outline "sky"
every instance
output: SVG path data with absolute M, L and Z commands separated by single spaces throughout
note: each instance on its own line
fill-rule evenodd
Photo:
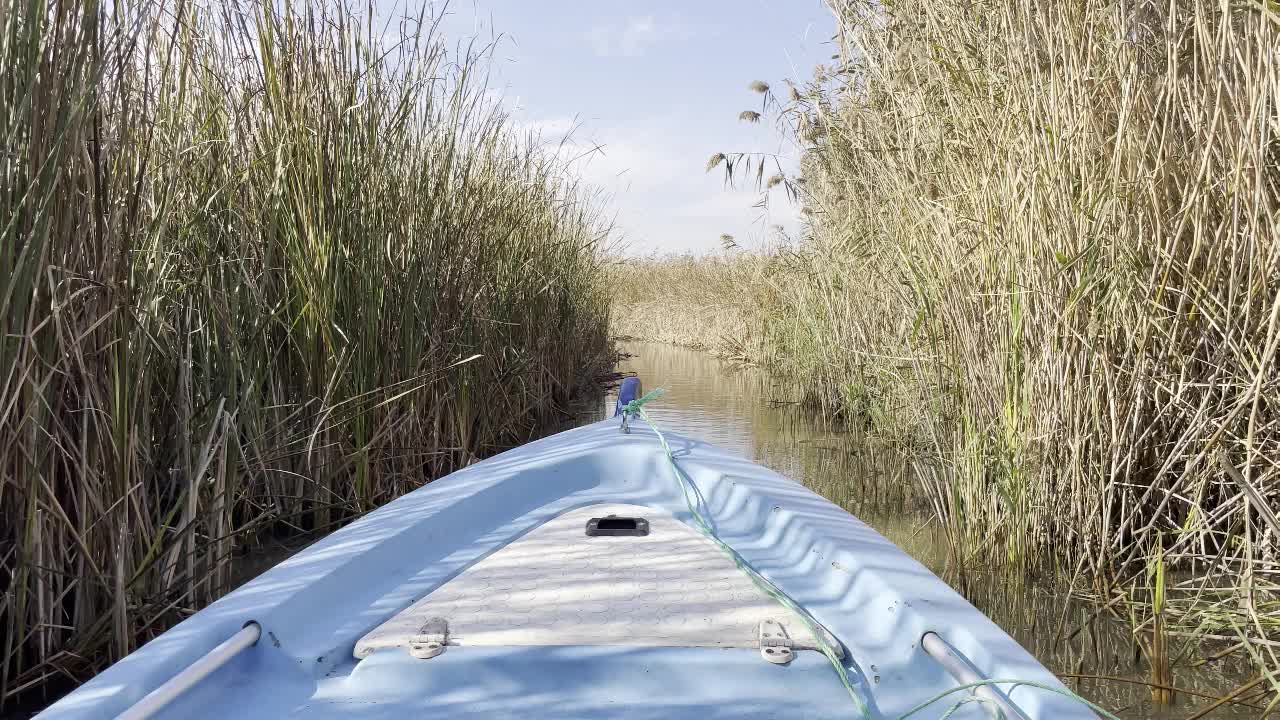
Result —
M 720 234 L 731 234 L 742 248 L 761 247 L 777 224 L 795 236 L 800 224 L 798 208 L 789 205 L 781 188 L 774 190 L 767 217 L 755 205 L 760 197 L 753 185 L 727 190 L 720 171 L 703 172 L 708 158 L 716 152 L 783 151 L 794 166 L 794 153 L 767 118 L 758 125 L 738 121 L 740 111 L 760 108 L 760 97 L 746 86 L 760 79 L 785 92 L 784 78 L 808 79 L 816 65 L 830 60 L 834 22 L 821 0 L 650 0 L 643 2 L 544 0 L 452 0 L 441 28 L 451 40 L 478 35 L 486 39 L 499 35 L 490 84 L 517 124 L 538 131 L 545 142 L 558 145 L 570 130 L 576 173 L 605 192 L 623 251 L 630 255 L 721 252 Z

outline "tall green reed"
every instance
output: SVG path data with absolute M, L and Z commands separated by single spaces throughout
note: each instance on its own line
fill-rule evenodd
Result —
M 226 3 L 3 0 L 0 4 L 0 133 L 5 139 L 0 207 L 0 324 L 0 700 L 51 693 L 123 654 L 229 589 L 236 558 L 258 534 L 324 530 L 472 460 L 540 433 L 611 362 L 600 249 L 608 234 L 591 194 L 506 119 L 484 92 L 485 50 L 448 51 L 431 15 L 377 19 L 355 15 L 337 0 Z

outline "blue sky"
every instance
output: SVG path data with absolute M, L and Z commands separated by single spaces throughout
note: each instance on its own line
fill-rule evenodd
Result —
M 720 251 L 720 233 L 731 233 L 742 246 L 760 246 L 770 225 L 781 224 L 794 234 L 800 217 L 778 189 L 766 219 L 754 205 L 759 197 L 754 189 L 727 190 L 718 171 L 703 173 L 708 156 L 720 151 L 789 151 L 767 121 L 755 126 L 736 119 L 740 110 L 759 109 L 760 97 L 746 87 L 758 78 L 780 89 L 784 78 L 807 79 L 816 64 L 830 60 L 834 22 L 821 0 L 704 0 L 633 2 L 543 0 L 452 0 L 443 29 L 452 38 L 501 33 L 491 84 L 518 124 L 539 130 L 545 141 L 557 144 L 571 127 L 576 147 L 602 149 L 575 166 L 585 179 L 611 194 L 611 206 L 628 253 Z

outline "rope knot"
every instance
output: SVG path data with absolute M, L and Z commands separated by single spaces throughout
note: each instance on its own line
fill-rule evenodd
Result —
M 620 407 L 619 414 L 622 416 L 621 427 L 622 432 L 629 433 L 629 418 L 633 416 L 648 418 L 644 415 L 643 405 L 659 397 L 665 393 L 665 389 L 659 387 L 641 397 L 629 401 Z

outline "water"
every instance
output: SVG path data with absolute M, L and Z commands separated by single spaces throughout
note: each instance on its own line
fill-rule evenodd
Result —
M 1141 684 L 1150 678 L 1150 669 L 1127 624 L 1097 610 L 1093 604 L 1075 599 L 1063 579 L 1012 577 L 1002 573 L 957 572 L 948 562 L 947 544 L 930 520 L 926 504 L 915 491 L 908 459 L 879 446 L 873 439 L 835 427 L 799 408 L 784 388 L 762 371 L 725 364 L 704 353 L 663 345 L 627 342 L 622 349 L 631 355 L 620 364 L 619 371 L 638 374 L 647 390 L 662 386 L 668 393 L 645 409 L 659 427 L 699 437 L 750 458 L 804 484 L 864 520 L 947 581 L 1080 694 L 1125 718 L 1189 718 L 1252 677 L 1251 669 L 1237 656 L 1202 662 L 1223 647 L 1173 638 L 1174 684 L 1180 690 L 1172 707 L 1152 706 L 1149 688 Z M 1268 700 L 1254 698 L 1255 707 L 1227 705 L 1208 714 L 1204 718 L 1256 718 Z M 1110 677 L 1106 680 L 1073 678 L 1066 675 Z M 614 398 L 606 398 L 605 408 L 611 411 Z

